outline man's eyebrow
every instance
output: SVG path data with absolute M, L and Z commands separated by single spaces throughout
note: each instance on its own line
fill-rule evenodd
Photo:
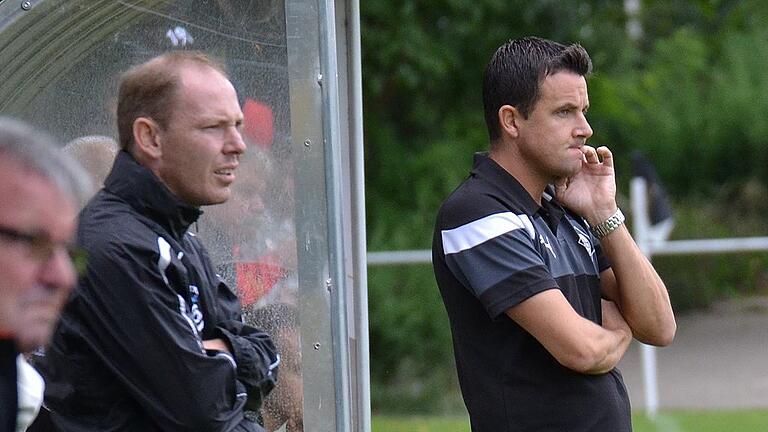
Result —
M 222 116 L 211 116 L 200 120 L 204 123 L 214 124 L 219 125 L 225 125 L 233 123 L 237 124 L 243 122 L 243 117 L 238 116 L 238 117 L 231 118 Z
M 578 108 L 577 105 L 576 105 L 571 102 L 565 102 L 556 106 L 556 111 L 568 110 L 572 110 Z
M 556 111 L 567 110 L 574 110 L 579 108 L 579 105 L 575 104 L 571 102 L 565 102 L 557 106 Z M 584 105 L 583 111 L 584 110 L 585 111 L 589 109 L 590 106 L 588 102 Z

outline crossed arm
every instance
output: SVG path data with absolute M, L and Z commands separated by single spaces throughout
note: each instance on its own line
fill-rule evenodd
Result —
M 570 305 L 559 290 L 554 289 L 542 292 L 507 310 L 506 314 L 535 337 L 561 364 L 575 371 L 591 374 L 606 372 L 614 367 L 625 353 L 633 336 L 643 343 L 664 346 L 671 343 L 676 331 L 676 324 L 666 287 L 650 263 L 639 249 L 624 225 L 600 240 L 603 251 L 612 263 L 612 268 L 601 273 L 603 324 L 600 326 L 580 316 Z M 615 185 L 612 154 L 605 146 L 598 149 L 584 146 L 585 159 L 582 170 L 575 178 L 559 180 L 556 185 L 558 200 L 583 216 L 593 225 L 603 221 L 615 211 Z
M 633 337 L 644 343 L 661 346 L 670 345 L 676 330 L 676 325 L 666 288 L 656 272 L 634 243 L 624 227 L 607 237 L 603 244 L 608 256 L 613 256 L 614 267 L 601 273 L 602 305 L 603 325 L 599 326 L 578 314 L 571 306 L 559 290 L 553 289 L 542 292 L 507 310 L 506 314 L 535 337 L 562 365 L 578 372 L 589 374 L 605 373 L 617 365 L 626 351 Z
M 626 351 L 633 336 L 641 342 L 653 345 L 665 346 L 671 343 L 676 330 L 676 324 L 665 285 L 651 265 L 637 247 L 625 227 L 620 228 L 606 237 L 602 243 L 605 252 L 612 260 L 613 268 L 601 272 L 602 305 L 603 325 L 599 326 L 579 315 L 571 306 L 559 290 L 553 289 L 542 292 L 507 310 L 506 314 L 535 337 L 562 365 L 578 372 L 590 374 L 604 373 L 615 367 Z
M 622 314 L 632 331 L 635 338 L 644 343 L 659 346 L 668 346 L 672 341 L 676 331 L 676 322 L 665 285 L 651 264 L 638 248 L 626 227 L 622 226 L 601 241 L 604 252 L 612 262 L 612 268 L 601 273 L 601 286 L 603 297 L 611 300 L 617 304 Z
M 623 225 L 600 240 L 603 251 L 612 264 L 612 269 L 602 272 L 601 277 L 602 296 L 615 302 L 632 331 L 635 338 L 645 343 L 664 346 L 670 344 L 676 331 L 676 324 L 666 287 L 652 266 L 635 243 L 625 225 Z M 592 227 L 599 224 L 615 213 L 617 207 L 613 155 L 607 147 L 593 148 L 589 146 L 583 146 L 584 160 L 581 171 L 572 178 L 558 180 L 556 184 L 556 194 L 560 202 L 585 218 Z
M 506 311 L 507 315 L 537 339 L 560 364 L 577 372 L 588 374 L 603 374 L 614 368 L 624 355 L 632 339 L 632 332 L 613 302 L 602 300 L 603 325 L 601 326 L 583 317 L 576 312 L 559 289 L 550 289 L 537 294 Z

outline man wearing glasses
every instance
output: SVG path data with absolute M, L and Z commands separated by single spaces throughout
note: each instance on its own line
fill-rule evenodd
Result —
M 0 431 L 16 430 L 18 410 L 17 379 L 17 353 L 30 351 L 48 342 L 60 312 L 76 279 L 76 266 L 83 263 L 82 256 L 71 244 L 75 231 L 77 210 L 88 189 L 88 179 L 76 163 L 59 152 L 49 137 L 42 135 L 20 121 L 0 117 Z

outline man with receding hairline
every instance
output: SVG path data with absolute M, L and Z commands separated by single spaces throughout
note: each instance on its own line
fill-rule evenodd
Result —
M 451 325 L 458 375 L 473 432 L 549 431 L 554 432 L 631 432 L 631 409 L 623 379 L 616 367 L 633 338 L 652 345 L 668 345 L 674 337 L 676 326 L 666 287 L 630 236 L 617 203 L 612 154 L 607 147 L 594 148 L 585 144 L 593 132 L 586 118 L 589 102 L 586 79 L 593 65 L 585 49 L 577 44 L 565 45 L 532 36 L 507 42 L 496 51 L 484 71 L 483 98 L 491 151 L 476 154 L 471 174 L 443 203 L 437 217 L 433 243 L 433 267 Z
M 104 187 L 82 211 L 78 241 L 89 254 L 89 270 L 79 282 L 42 367 L 48 385 L 45 398 L 55 424 L 63 431 L 112 430 L 141 431 L 263 431 L 243 415 L 246 410 L 258 410 L 263 399 L 275 386 L 279 357 L 268 335 L 243 323 L 238 298 L 217 275 L 205 249 L 189 229 L 201 214 L 200 207 L 228 201 L 241 155 L 247 150 L 239 132 L 243 117 L 235 91 L 222 67 L 200 52 L 170 52 L 133 68 L 122 76 L 118 100 L 117 119 L 121 149 Z

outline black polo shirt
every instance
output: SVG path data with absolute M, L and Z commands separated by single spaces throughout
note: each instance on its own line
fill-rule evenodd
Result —
M 551 189 L 545 192 L 539 206 L 517 180 L 485 154 L 477 154 L 470 176 L 445 200 L 438 214 L 433 243 L 433 264 L 436 277 L 450 321 L 459 380 L 474 432 L 540 431 L 631 432 L 630 403 L 619 370 L 599 375 L 580 374 L 564 367 L 534 338 L 506 315 L 505 311 L 536 294 L 549 289 L 560 289 L 577 313 L 596 323 L 601 324 L 600 284 L 599 273 L 609 267 L 598 242 L 582 218 L 565 209 L 554 200 Z

